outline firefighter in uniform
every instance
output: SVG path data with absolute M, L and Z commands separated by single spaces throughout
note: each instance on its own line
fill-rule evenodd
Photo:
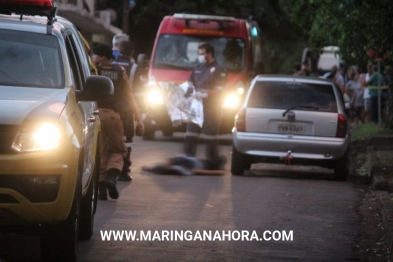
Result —
M 184 142 L 184 153 L 188 156 L 195 157 L 198 141 L 198 137 L 202 129 L 205 135 L 206 157 L 208 161 L 220 161 L 217 137 L 219 132 L 221 115 L 222 101 L 222 92 L 227 80 L 227 74 L 225 69 L 214 59 L 214 47 L 208 43 L 203 43 L 198 46 L 198 56 L 199 64 L 195 67 L 188 80 L 191 86 L 195 87 L 195 96 L 198 97 L 203 98 L 203 111 L 204 115 L 203 128 L 190 121 L 187 126 L 187 130 Z
M 100 141 L 100 165 L 99 188 L 99 200 L 107 200 L 107 192 L 112 199 L 117 199 L 119 195 L 116 185 L 116 179 L 123 167 L 123 160 L 127 153 L 127 149 L 125 143 L 122 115 L 127 104 L 130 104 L 134 113 L 136 122 L 143 126 L 140 116 L 139 111 L 132 93 L 132 89 L 127 76 L 123 67 L 113 65 L 110 61 L 112 57 L 112 48 L 108 45 L 100 44 L 93 48 L 93 54 L 92 59 L 97 68 L 99 75 L 109 77 L 113 82 L 115 91 L 113 97 L 98 102 L 99 112 L 99 116 L 101 124 Z

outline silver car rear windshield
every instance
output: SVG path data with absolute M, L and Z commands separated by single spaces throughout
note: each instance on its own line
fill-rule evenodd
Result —
M 293 82 L 279 82 L 258 81 L 255 84 L 250 95 L 247 107 L 254 108 L 260 108 L 283 109 L 296 108 L 296 110 L 306 110 L 324 112 L 337 112 L 337 103 L 334 91 L 332 85 L 328 84 L 316 84 Z
M 60 88 L 64 87 L 64 73 L 58 40 L 55 36 L 26 32 L 6 30 L 0 30 L 0 85 L 33 87 L 52 88 Z

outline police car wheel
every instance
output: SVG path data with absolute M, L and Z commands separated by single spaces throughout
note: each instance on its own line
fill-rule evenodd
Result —
M 239 152 L 238 151 L 234 145 L 232 148 L 231 171 L 232 175 L 241 176 L 243 176 L 245 170 L 249 170 L 251 166 L 251 163 L 248 156 L 243 154 Z
M 75 194 L 73 204 L 68 217 L 65 221 L 58 224 L 48 225 L 43 225 L 41 229 L 42 230 L 41 235 L 40 241 L 41 247 L 41 261 L 76 261 L 76 250 L 78 238 L 79 226 L 79 221 L 81 198 L 80 196 L 81 192 L 81 184 L 79 180 Z

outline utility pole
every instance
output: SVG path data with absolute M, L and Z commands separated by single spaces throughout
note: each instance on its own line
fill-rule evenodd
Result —
M 129 0 L 123 0 L 123 23 L 122 30 L 123 28 L 123 33 L 129 35 L 129 12 L 130 14 L 129 5 Z
M 123 33 L 129 35 L 130 35 L 129 22 L 130 11 L 136 6 L 136 4 L 134 0 L 123 0 L 123 19 L 122 23 Z

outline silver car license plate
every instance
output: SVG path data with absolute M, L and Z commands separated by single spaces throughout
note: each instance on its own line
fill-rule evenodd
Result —
M 278 132 L 282 133 L 286 133 L 303 134 L 304 132 L 304 125 L 298 124 L 280 123 L 278 123 Z

